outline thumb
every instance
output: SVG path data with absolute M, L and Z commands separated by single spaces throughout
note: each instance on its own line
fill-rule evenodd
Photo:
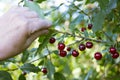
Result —
M 35 20 L 34 20 L 31 22 L 29 30 L 30 34 L 32 34 L 38 31 L 49 28 L 52 24 L 50 21 L 43 19 L 37 19 Z
M 24 46 L 24 49 L 30 46 L 31 43 L 38 37 L 43 34 L 47 34 L 48 32 L 48 30 L 43 30 L 38 32 L 37 32 L 31 35 L 27 40 Z

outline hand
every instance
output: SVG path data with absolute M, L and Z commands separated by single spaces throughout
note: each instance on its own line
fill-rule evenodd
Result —
M 29 8 L 25 7 L 14 7 L 12 8 L 2 16 L 0 18 L 0 60 L 3 60 L 14 56 L 20 53 L 24 50 L 30 46 L 30 45 L 36 38 L 42 34 L 44 34 L 48 33 L 48 29 L 51 25 L 51 22 L 48 21 L 44 19 L 40 19 L 37 14 L 36 12 L 30 10 Z

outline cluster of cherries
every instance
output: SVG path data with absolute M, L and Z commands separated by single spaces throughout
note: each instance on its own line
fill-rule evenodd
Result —
M 69 51 L 71 51 L 71 49 L 72 48 L 68 47 L 66 49 L 67 51 L 66 50 L 65 52 L 64 48 L 65 50 L 65 44 L 63 43 L 58 43 L 58 46 L 59 54 L 61 57 L 65 57 L 67 54 L 67 52 L 68 50 Z M 79 50 L 82 51 L 84 51 L 87 47 L 89 49 L 93 47 L 93 43 L 91 42 L 86 42 L 86 44 L 80 44 L 79 46 Z M 94 56 L 94 57 L 96 60 L 100 60 L 102 58 L 102 54 L 100 52 L 96 52 Z M 72 56 L 76 57 L 80 54 L 79 53 L 78 51 L 74 49 L 74 51 L 73 49 L 71 53 Z M 56 40 L 53 36 L 51 39 L 50 37 L 49 43 L 53 44 Z
M 93 25 L 92 24 L 88 24 L 88 27 L 87 27 L 89 30 L 92 29 Z M 87 29 L 84 27 L 82 27 L 81 30 L 83 32 Z
M 66 50 L 65 50 L 65 44 L 61 42 L 61 43 L 58 43 L 58 50 L 59 50 L 59 54 L 61 57 L 65 57 L 67 55 L 67 51 L 71 51 L 71 48 L 69 47 L 66 48 Z M 77 50 L 72 50 L 72 56 L 77 57 L 79 55 L 79 52 Z M 53 44 L 57 40 L 53 37 L 50 38 L 49 43 Z M 68 50 L 66 51 L 66 50 Z
M 119 57 L 119 53 L 117 51 L 115 47 L 111 47 L 110 46 L 109 51 L 111 55 L 113 59 L 114 57 L 114 59 Z
M 58 43 L 58 50 L 59 50 L 59 54 L 61 57 L 65 57 L 67 55 L 67 51 L 71 51 L 71 54 L 72 56 L 77 57 L 79 55 L 79 52 L 77 50 L 73 49 L 73 50 L 71 49 L 71 47 L 67 47 L 65 45 L 64 43 L 61 42 L 61 43 Z M 84 44 L 83 43 L 79 44 L 79 49 L 80 51 L 85 51 L 86 47 L 87 49 L 91 49 L 93 47 L 93 43 L 89 41 Z M 119 53 L 117 52 L 116 48 L 112 47 L 109 48 L 109 52 L 111 53 L 112 58 L 116 59 L 115 58 L 118 58 L 119 57 Z M 94 57 L 96 60 L 101 60 L 102 59 L 102 55 L 101 52 L 95 52 Z M 55 43 L 56 39 L 54 37 L 52 37 L 49 39 L 49 42 L 51 44 Z M 43 68 L 41 70 L 44 74 L 47 74 L 47 68 Z M 88 24 L 88 29 L 92 29 L 92 27 L 93 25 L 92 24 Z M 83 28 L 81 28 L 81 31 L 84 32 L 87 29 L 83 27 Z M 65 47 L 66 47 L 66 50 L 65 50 Z M 72 50 L 72 51 L 71 50 Z

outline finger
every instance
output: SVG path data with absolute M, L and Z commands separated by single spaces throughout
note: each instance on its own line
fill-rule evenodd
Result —
M 24 16 L 28 18 L 38 18 L 39 17 L 37 13 L 34 11 L 26 11 L 28 12 L 24 12 Z
M 29 24 L 29 33 L 33 33 L 40 30 L 49 28 L 52 24 L 50 21 L 37 18 L 34 19 L 30 21 L 32 22 Z
M 10 8 L 10 11 L 14 11 L 21 12 L 29 11 L 31 10 L 27 7 L 18 6 L 14 6 Z
M 16 9 L 17 11 L 21 11 L 26 12 L 24 11 L 29 11 L 31 10 L 27 7 L 18 6 Z
M 30 47 L 28 46 L 38 37 L 43 34 L 47 34 L 48 32 L 48 30 L 41 30 L 43 31 L 39 31 L 31 35 L 26 42 L 24 48 Z

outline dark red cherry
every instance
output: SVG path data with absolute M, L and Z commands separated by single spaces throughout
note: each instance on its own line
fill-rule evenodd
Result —
M 65 51 L 60 51 L 59 55 L 62 57 L 65 57 L 67 54 L 67 52 Z
M 67 47 L 67 51 L 71 51 L 71 48 L 69 47 Z
M 92 24 L 88 24 L 88 29 L 92 29 L 93 25 Z
M 112 54 L 116 53 L 116 48 L 112 47 L 110 47 L 109 50 L 110 53 Z
M 79 46 L 79 50 L 82 51 L 84 51 L 86 47 L 84 44 L 80 44 Z
M 65 44 L 63 43 L 59 43 L 58 46 L 59 51 L 60 50 L 64 50 L 65 46 Z
M 49 40 L 49 44 L 50 42 L 51 44 L 55 42 L 57 40 L 53 37 L 52 36 Z
M 83 32 L 87 29 L 84 27 L 82 27 L 81 30 Z
M 112 55 L 112 59 L 113 57 L 114 59 L 119 57 L 119 53 L 117 52 L 113 53 L 115 54 L 110 54 Z
M 101 60 L 102 56 L 103 55 L 99 52 L 97 52 L 94 54 L 94 58 L 97 60 Z
M 77 57 L 79 54 L 79 52 L 75 50 L 72 51 L 72 56 Z
M 86 42 L 86 47 L 88 48 L 92 48 L 93 47 L 93 43 L 91 42 Z
M 42 68 L 41 71 L 45 74 L 47 74 L 47 68 Z

